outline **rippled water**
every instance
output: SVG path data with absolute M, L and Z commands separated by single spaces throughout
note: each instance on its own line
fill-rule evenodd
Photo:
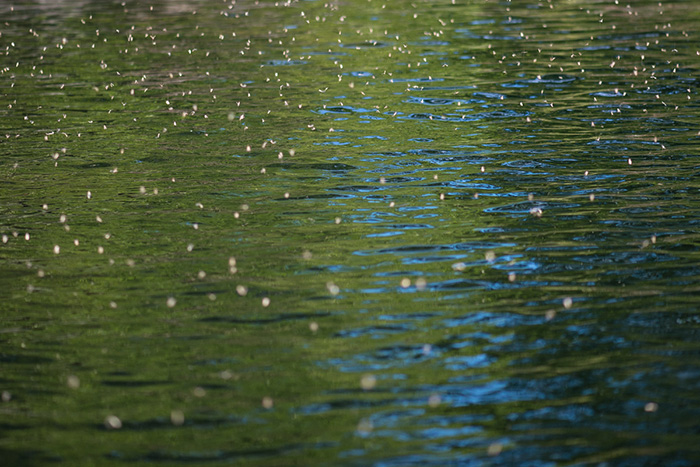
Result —
M 0 5 L 0 123 L 0 310 L 0 455 L 8 465 L 228 464 L 265 465 L 694 465 L 700 462 L 700 298 L 700 239 L 698 69 L 700 11 L 691 2 L 543 1 L 320 2 L 162 1 L 149 2 L 18 2 Z

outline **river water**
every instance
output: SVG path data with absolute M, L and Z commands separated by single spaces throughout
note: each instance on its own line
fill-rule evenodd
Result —
M 0 455 L 8 465 L 221 465 L 697 465 L 700 461 L 700 224 L 698 66 L 700 59 L 700 9 L 684 1 L 329 1 L 21 1 L 0 4 L 0 267 Z

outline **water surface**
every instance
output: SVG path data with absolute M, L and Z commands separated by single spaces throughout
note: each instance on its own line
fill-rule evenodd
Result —
M 697 73 L 700 13 L 690 2 L 536 1 L 161 2 L 20 2 L 0 6 L 0 122 L 0 266 L 1 457 L 13 465 L 225 464 L 264 465 L 696 465 L 700 460 L 699 222 Z

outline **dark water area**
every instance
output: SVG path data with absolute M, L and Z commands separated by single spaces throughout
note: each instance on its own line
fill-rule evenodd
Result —
M 697 77 L 700 60 L 700 10 L 694 2 L 618 1 L 218 1 L 84 1 L 0 3 L 0 463 L 4 465 L 640 465 L 688 466 L 700 464 L 700 114 Z

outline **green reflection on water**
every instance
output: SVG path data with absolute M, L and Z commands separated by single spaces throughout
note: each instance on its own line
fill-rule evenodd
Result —
M 244 4 L 156 2 L 152 5 L 91 3 L 3 7 L 2 119 L 0 288 L 4 458 L 15 464 L 145 462 L 298 464 L 395 462 L 444 464 L 451 460 L 512 462 L 697 461 L 697 338 L 697 187 L 694 181 L 698 121 L 695 102 L 695 10 L 671 2 L 661 18 L 656 1 L 630 6 L 571 2 L 561 5 L 429 2 Z M 376 376 L 375 388 L 361 388 L 366 374 Z

